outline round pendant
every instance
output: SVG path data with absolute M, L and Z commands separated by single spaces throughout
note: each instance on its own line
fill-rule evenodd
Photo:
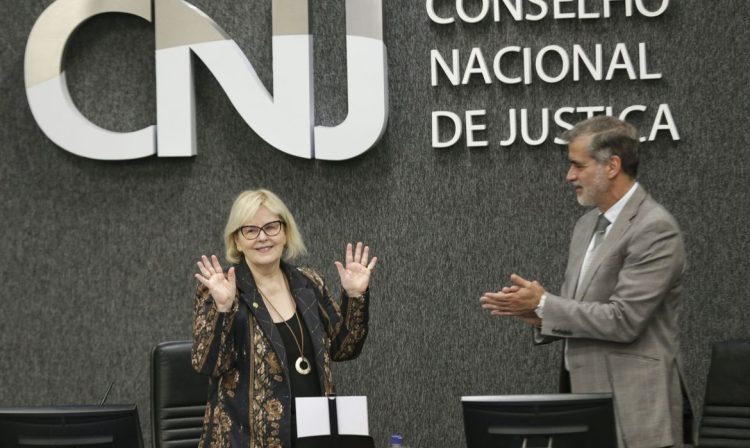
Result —
M 296 361 L 295 366 L 296 371 L 303 375 L 306 375 L 310 373 L 311 369 L 311 367 L 309 361 L 303 356 L 299 356 Z

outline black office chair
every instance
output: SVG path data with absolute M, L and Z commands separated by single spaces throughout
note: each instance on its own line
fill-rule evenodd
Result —
M 159 343 L 152 351 L 151 376 L 151 400 L 152 434 L 154 448 L 197 448 L 202 428 L 202 421 L 208 393 L 208 377 L 196 373 L 190 363 L 191 341 L 173 341 Z
M 698 446 L 702 448 L 717 448 L 750 447 L 750 339 L 714 343 L 712 350 L 712 356 L 707 381 L 703 411 L 699 432 Z

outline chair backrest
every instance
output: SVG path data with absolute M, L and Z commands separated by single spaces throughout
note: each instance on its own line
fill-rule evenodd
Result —
M 159 343 L 152 351 L 151 374 L 151 400 L 152 434 L 154 448 L 197 448 L 202 428 L 202 420 L 207 400 L 208 390 L 208 378 L 195 372 L 191 364 L 191 341 L 174 341 Z
M 725 448 L 750 446 L 750 339 L 714 343 L 712 350 L 712 356 L 707 381 L 703 412 L 699 432 L 699 444 L 700 448 L 720 447 Z

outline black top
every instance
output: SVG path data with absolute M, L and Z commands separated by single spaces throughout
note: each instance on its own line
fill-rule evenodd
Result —
M 281 336 L 283 341 L 287 356 L 290 377 L 291 393 L 291 405 L 292 413 L 295 413 L 294 397 L 318 397 L 322 395 L 315 364 L 315 356 L 312 341 L 303 320 L 299 319 L 297 312 L 285 323 L 284 322 L 274 323 Z M 300 332 L 300 323 L 304 336 L 304 355 L 307 360 L 307 364 L 311 369 L 309 373 L 305 375 L 301 374 L 296 370 L 295 365 L 300 355 L 299 347 L 296 343 L 301 341 Z M 290 328 L 294 332 L 294 336 L 290 332 Z M 301 367 L 305 367 L 304 363 Z

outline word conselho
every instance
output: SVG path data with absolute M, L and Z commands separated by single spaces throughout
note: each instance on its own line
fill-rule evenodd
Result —
M 495 22 L 499 22 L 506 17 L 516 21 L 538 21 L 550 18 L 557 20 L 568 19 L 588 20 L 593 19 L 608 19 L 616 15 L 623 15 L 628 18 L 637 15 L 650 18 L 656 17 L 664 13 L 669 5 L 669 0 L 549 0 L 455 0 L 455 8 L 440 8 L 436 11 L 434 0 L 426 0 L 426 7 L 427 13 L 431 21 L 438 24 L 451 24 L 459 20 L 466 23 L 475 23 L 491 20 Z M 470 2 L 471 8 L 465 8 Z

